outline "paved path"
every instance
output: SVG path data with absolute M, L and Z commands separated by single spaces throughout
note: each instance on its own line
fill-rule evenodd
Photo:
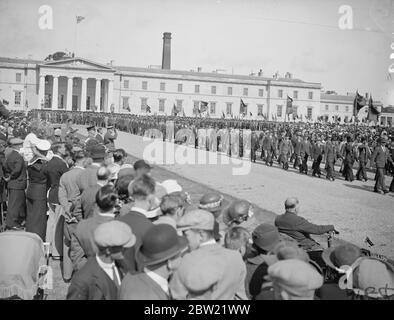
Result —
M 334 182 L 303 175 L 291 170 L 287 172 L 277 167 L 271 167 L 238 160 L 219 155 L 218 164 L 198 164 L 202 160 L 208 163 L 209 157 L 215 157 L 214 153 L 198 150 L 198 156 L 195 149 L 158 141 L 154 142 L 124 132 L 120 132 L 115 146 L 123 148 L 129 153 L 136 157 L 145 159 L 152 162 L 152 155 L 161 160 L 171 159 L 171 155 L 177 155 L 181 160 L 186 158 L 178 155 L 185 155 L 189 152 L 189 163 L 183 164 L 174 164 L 166 162 L 157 162 L 165 169 L 235 197 L 243 198 L 270 212 L 279 214 L 283 212 L 283 203 L 287 196 L 297 196 L 301 203 L 302 216 L 318 224 L 334 224 L 341 233 L 341 238 L 354 243 L 360 246 L 364 246 L 364 239 L 368 236 L 375 244 L 372 251 L 394 257 L 394 193 L 383 196 L 372 192 L 374 182 L 371 180 L 367 182 L 355 181 L 351 183 L 338 179 Z M 233 175 L 235 169 L 250 166 L 250 172 L 245 175 Z M 163 157 L 159 157 L 160 151 L 164 145 Z M 86 134 L 82 128 L 79 133 Z M 222 164 L 225 160 L 229 164 Z M 196 152 L 194 158 L 192 152 Z

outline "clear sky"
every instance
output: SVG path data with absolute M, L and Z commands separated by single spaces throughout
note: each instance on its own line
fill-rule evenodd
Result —
M 79 56 L 105 64 L 114 59 L 114 65 L 145 67 L 149 65 L 160 65 L 162 52 L 162 32 L 172 32 L 172 55 L 171 68 L 180 70 L 201 69 L 209 72 L 216 69 L 223 69 L 236 74 L 248 74 L 262 69 L 265 76 L 271 77 L 277 70 L 282 76 L 288 71 L 301 80 L 322 83 L 325 90 L 334 90 L 339 93 L 354 92 L 358 89 L 360 93 L 371 92 L 374 99 L 383 101 L 385 105 L 394 104 L 394 76 L 389 80 L 390 53 L 394 53 L 390 46 L 394 39 L 394 0 L 151 0 L 28 0 L 0 0 L 0 56 L 43 59 L 50 53 L 63 50 L 74 51 Z M 341 5 L 350 5 L 353 10 L 354 30 L 341 30 L 337 24 L 341 15 L 338 11 Z M 38 23 L 40 15 L 38 10 L 41 5 L 50 5 L 53 10 L 53 30 L 40 30 Z M 84 16 L 85 20 L 76 25 L 76 15 Z

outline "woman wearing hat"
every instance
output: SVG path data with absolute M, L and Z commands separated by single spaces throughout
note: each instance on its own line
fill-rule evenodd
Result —
M 50 143 L 46 140 L 37 141 L 35 155 L 28 164 L 27 171 L 28 171 L 29 183 L 26 194 L 27 206 L 26 231 L 36 233 L 45 241 L 46 230 L 47 226 L 47 173 L 46 169 L 48 161 L 46 157 L 50 147 Z

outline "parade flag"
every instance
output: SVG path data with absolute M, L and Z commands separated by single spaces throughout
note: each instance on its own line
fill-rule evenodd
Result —
M 225 119 L 226 117 L 225 113 L 224 112 L 223 110 L 222 113 L 222 118 Z
M 240 103 L 240 116 L 242 113 L 245 117 L 245 115 L 247 111 L 247 106 L 243 101 L 241 98 Z
M 146 105 L 146 111 L 147 113 L 151 113 L 151 107 L 148 105 Z
M 357 115 L 361 108 L 362 108 L 366 105 L 366 101 L 365 97 L 361 96 L 357 90 L 356 95 L 353 104 L 353 106 L 354 116 L 358 116 Z
M 208 102 L 202 101 L 200 101 L 200 106 L 199 113 L 203 113 L 208 110 Z
M 185 117 L 186 117 L 186 115 L 183 108 L 182 109 L 182 116 Z
M 129 105 L 127 105 L 126 110 L 130 112 L 131 110 Z
M 370 95 L 368 103 L 368 114 L 367 119 L 368 121 L 372 121 L 377 122 L 378 120 L 379 112 L 375 107 L 373 104 L 373 100 L 371 95 Z
M 81 22 L 86 18 L 82 16 L 76 16 L 76 22 L 77 24 Z
M 249 113 L 251 117 L 253 116 L 252 112 Z
M 293 112 L 293 106 L 292 108 L 293 99 L 291 98 L 287 95 L 286 110 L 286 114 L 292 114 Z
M 178 112 L 175 104 L 173 104 L 173 107 L 171 115 L 173 116 L 177 116 Z

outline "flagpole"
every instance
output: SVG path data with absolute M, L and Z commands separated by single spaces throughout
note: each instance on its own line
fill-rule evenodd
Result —
M 76 56 L 76 51 L 77 35 L 77 24 L 78 26 L 77 18 L 76 18 L 75 22 L 75 26 L 74 41 L 74 56 Z

